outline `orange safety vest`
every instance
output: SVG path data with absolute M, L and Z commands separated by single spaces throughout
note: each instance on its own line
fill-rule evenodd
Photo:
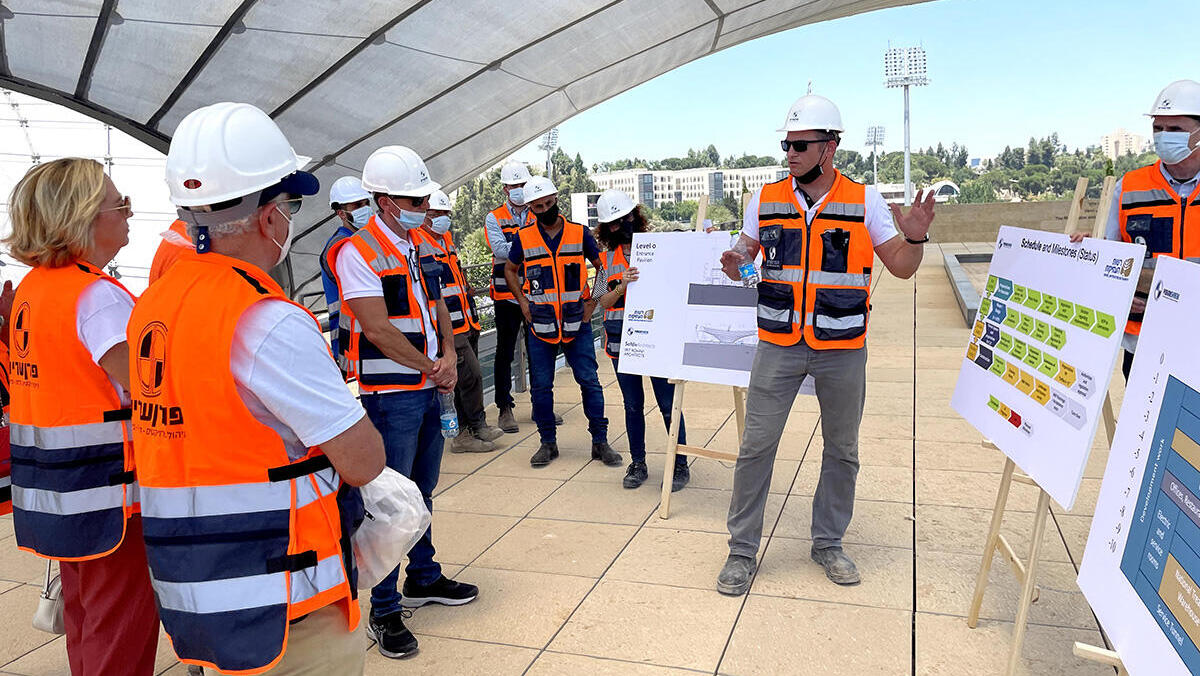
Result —
M 586 260 L 583 249 L 584 229 L 582 225 L 567 220 L 560 216 L 563 227 L 557 251 L 552 251 L 543 237 L 540 226 L 535 221 L 520 228 L 518 236 L 523 252 L 524 294 L 530 305 L 531 328 L 535 336 L 548 343 L 570 342 L 587 319 L 584 315 L 584 301 L 590 297 L 590 290 L 587 285 Z
M 149 275 L 149 284 L 153 284 L 158 279 L 172 266 L 179 260 L 195 253 L 194 246 L 188 235 L 185 222 L 181 220 L 175 220 L 169 228 L 170 234 L 166 235 L 160 243 L 154 255 Z
M 450 232 L 439 235 L 422 228 L 417 231 L 417 236 L 434 248 L 434 256 L 441 266 L 440 286 L 442 298 L 446 303 L 454 334 L 456 335 L 481 330 L 473 298 L 467 292 L 468 285 L 458 256 L 458 252 Z
M 497 221 L 510 245 L 516 239 L 518 230 L 524 225 L 535 220 L 531 211 L 527 208 L 525 214 L 525 222 L 523 223 L 512 214 L 507 201 L 503 205 L 489 212 Z M 515 296 L 509 288 L 504 273 L 508 257 L 498 258 L 493 250 L 493 263 L 492 280 L 490 290 L 493 301 L 515 300 Z
M 286 650 L 290 621 L 334 603 L 343 603 L 351 631 L 357 626 L 359 613 L 348 567 L 352 561 L 337 502 L 341 479 L 321 450 L 313 447 L 303 458 L 292 458 L 278 433 L 252 416 L 239 394 L 229 361 L 237 324 L 248 308 L 267 298 L 291 303 L 276 282 L 255 266 L 211 252 L 183 259 L 139 299 L 128 325 L 133 393 L 133 432 L 140 472 L 144 534 L 152 581 L 162 622 L 181 661 L 239 674 L 259 674 L 278 663 Z
M 605 351 L 610 357 L 615 358 L 619 357 L 625 302 L 625 296 L 621 295 L 610 308 L 605 311 L 603 323 L 605 332 Z M 618 247 L 615 251 L 603 251 L 604 272 L 607 283 L 607 288 L 610 292 L 619 285 L 623 274 L 628 268 L 629 264 L 622 247 Z
M 343 371 L 358 380 L 360 391 L 369 392 L 424 389 L 428 383 L 426 374 L 389 358 L 363 334 L 361 325 L 346 302 L 337 269 L 337 257 L 343 246 L 353 245 L 373 271 L 380 276 L 390 323 L 402 332 L 415 348 L 424 353 L 427 349 L 426 330 L 430 328 L 414 294 L 409 263 L 381 228 L 388 227 L 379 223 L 373 215 L 367 225 L 330 248 L 327 260 L 339 288 L 341 307 L 339 322 L 339 364 L 344 366 Z M 433 245 L 418 235 L 416 230 L 408 230 L 408 238 L 418 256 L 421 286 L 426 295 L 428 318 L 436 332 L 437 315 L 436 303 L 440 296 L 441 265 L 437 262 Z
M 835 182 L 810 223 L 806 224 L 805 213 L 798 203 L 792 177 L 763 186 L 759 203 L 759 240 L 763 250 L 762 280 L 758 287 L 758 323 L 760 340 L 783 346 L 795 345 L 802 340 L 813 349 L 851 349 L 864 347 L 869 311 L 871 269 L 874 259 L 874 248 L 865 223 L 865 186 L 836 172 Z
M 17 287 L 10 331 L 11 361 L 11 402 L 10 419 L 13 521 L 18 548 L 52 559 L 74 562 L 99 558 L 116 550 L 124 539 L 126 521 L 138 508 L 129 422 L 130 415 L 104 369 L 97 365 L 76 332 L 78 298 L 89 285 L 101 280 L 129 293 L 120 283 L 90 264 L 79 260 L 58 268 L 34 267 Z
M 10 408 L 9 377 L 9 351 L 7 346 L 0 342 L 0 405 L 3 411 L 2 421 L 0 421 L 0 515 L 10 514 L 12 510 L 11 499 L 11 482 L 10 441 L 8 423 Z
M 1145 244 L 1147 257 L 1163 256 L 1185 258 L 1200 256 L 1200 185 L 1188 196 L 1179 196 L 1161 172 L 1161 160 L 1154 164 L 1130 171 L 1123 176 L 1118 210 L 1118 220 L 1122 241 Z M 1140 333 L 1143 313 L 1130 313 L 1125 332 L 1136 335 Z

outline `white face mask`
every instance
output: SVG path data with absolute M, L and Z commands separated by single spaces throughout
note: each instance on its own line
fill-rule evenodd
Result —
M 524 192 L 522 187 L 517 187 L 509 189 L 508 197 L 512 204 L 519 206 L 524 205 Z
M 272 237 L 271 241 L 280 248 L 280 253 L 276 261 L 272 266 L 272 268 L 281 264 L 286 260 L 292 241 L 294 233 L 294 221 L 290 213 L 281 207 L 277 202 L 276 207 L 288 220 L 288 231 L 284 243 L 279 243 Z
M 435 233 L 439 235 L 445 234 L 451 228 L 451 221 L 450 217 L 446 215 L 434 217 L 431 220 L 430 229 Z
M 1155 132 L 1153 137 L 1156 153 L 1165 164 L 1172 165 L 1182 162 L 1192 155 L 1197 149 L 1189 147 L 1191 136 L 1196 132 Z
M 353 227 L 360 229 L 366 225 L 373 213 L 372 208 L 368 205 L 349 212 L 349 216 Z

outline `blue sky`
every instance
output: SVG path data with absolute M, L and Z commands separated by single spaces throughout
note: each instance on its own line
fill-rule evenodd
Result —
M 792 100 L 804 94 L 811 79 L 814 91 L 837 102 L 847 128 L 842 147 L 861 151 L 867 125 L 883 124 L 887 131 L 886 151 L 903 148 L 902 93 L 882 85 L 882 58 L 890 40 L 894 46 L 923 45 L 928 55 L 931 86 L 912 89 L 912 140 L 913 148 L 965 142 L 972 157 L 993 156 L 1009 144 L 1025 145 L 1030 137 L 1056 133 L 1071 148 L 1099 143 L 1100 136 L 1120 126 L 1149 136 L 1148 111 L 1157 92 L 1170 81 L 1186 78 L 1200 80 L 1200 18 L 1186 7 L 1196 0 L 939 0 L 802 27 L 739 45 L 683 66 L 594 107 L 560 125 L 561 145 L 570 153 L 580 152 L 586 163 L 636 156 L 651 159 L 684 154 L 688 148 L 714 143 L 722 155 L 747 153 L 780 155 L 777 130 Z M 537 162 L 543 155 L 530 146 L 517 153 L 520 158 Z

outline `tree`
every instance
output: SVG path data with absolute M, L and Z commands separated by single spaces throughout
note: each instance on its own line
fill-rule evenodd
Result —
M 957 199 L 961 203 L 980 203 L 993 202 L 997 201 L 995 192 L 992 186 L 985 181 L 975 180 L 961 184 L 961 191 Z

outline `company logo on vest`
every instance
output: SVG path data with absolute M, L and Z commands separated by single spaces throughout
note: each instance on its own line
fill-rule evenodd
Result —
M 30 308 L 28 302 L 24 302 L 18 309 L 13 322 L 12 335 L 13 346 L 16 350 L 18 355 L 23 358 L 28 355 L 29 347 L 29 329 L 28 331 Z
M 167 330 L 165 325 L 160 322 L 151 322 L 142 331 L 137 341 L 136 366 L 141 396 L 149 398 L 160 396 L 164 382 L 167 359 Z M 181 407 L 167 405 L 134 399 L 132 404 L 137 422 L 145 423 L 152 427 L 181 425 L 184 421 Z M 164 433 L 159 430 L 142 429 L 148 433 Z

